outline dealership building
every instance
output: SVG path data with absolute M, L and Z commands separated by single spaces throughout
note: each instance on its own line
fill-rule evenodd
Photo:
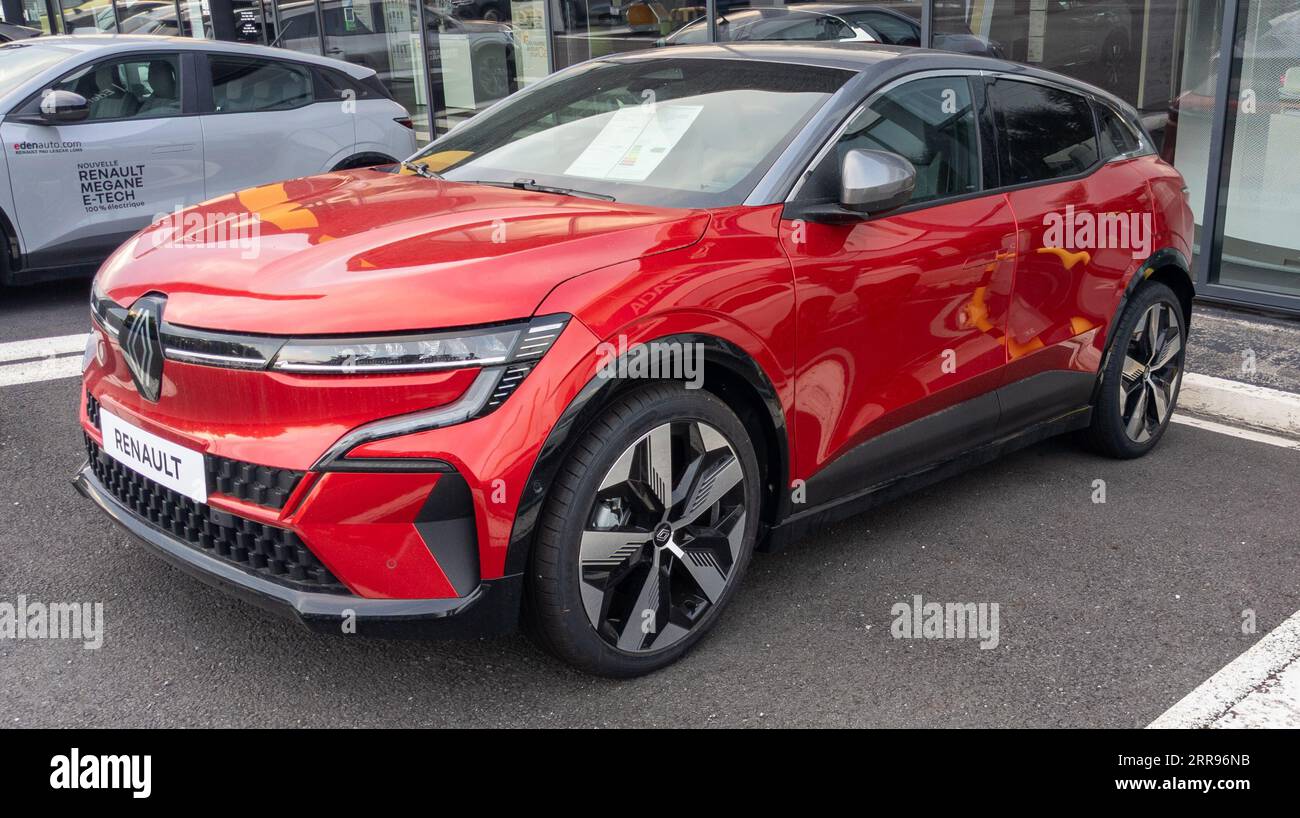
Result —
M 374 67 L 387 87 L 409 110 L 423 139 L 436 137 L 512 91 L 577 62 L 602 55 L 714 40 L 870 40 L 990 53 L 1084 79 L 1125 99 L 1139 110 L 1160 151 L 1186 178 L 1197 226 L 1195 269 L 1199 292 L 1207 299 L 1300 314 L 1300 0 L 948 0 L 785 3 L 776 0 L 496 0 L 96 0 L 0 0 L 4 20 L 58 33 L 146 33 L 249 41 L 342 59 Z

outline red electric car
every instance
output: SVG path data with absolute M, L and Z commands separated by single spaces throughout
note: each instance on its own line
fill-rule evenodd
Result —
M 1193 225 L 1181 176 L 1155 154 L 1133 110 L 1101 90 L 994 58 L 859 44 L 739 43 L 617 55 L 577 65 L 521 92 L 436 141 L 401 167 L 347 171 L 255 188 L 210 201 L 140 232 L 105 263 L 95 280 L 81 417 L 89 461 L 75 479 L 84 495 L 180 568 L 319 630 L 349 633 L 496 632 L 524 624 L 557 656 L 588 671 L 625 677 L 669 664 L 705 635 L 735 592 L 752 554 L 1048 435 L 1078 429 L 1108 456 L 1141 456 L 1160 440 L 1177 398 L 1193 289 L 1188 270 Z

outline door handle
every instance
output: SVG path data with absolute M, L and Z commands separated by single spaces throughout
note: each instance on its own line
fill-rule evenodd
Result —
M 164 154 L 190 151 L 194 148 L 194 144 L 174 144 L 172 145 L 164 145 L 153 148 L 152 154 Z

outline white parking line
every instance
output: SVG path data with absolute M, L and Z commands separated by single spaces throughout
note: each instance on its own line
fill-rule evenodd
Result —
M 78 334 L 0 343 L 0 364 L 31 359 L 45 358 L 81 352 L 85 349 L 87 334 Z
M 0 387 L 39 382 L 80 376 L 82 359 L 78 354 L 73 356 L 57 357 L 0 366 Z
M 1153 729 L 1237 726 L 1247 721 L 1253 726 L 1297 726 L 1294 670 L 1300 658 L 1300 612 L 1297 612 L 1178 702 L 1148 726 Z M 1277 718 L 1278 711 L 1290 711 L 1290 718 Z

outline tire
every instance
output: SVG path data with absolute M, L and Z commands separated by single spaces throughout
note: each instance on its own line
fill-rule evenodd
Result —
M 1095 450 L 1110 457 L 1126 459 L 1142 456 L 1154 448 L 1164 433 L 1176 405 L 1186 350 L 1187 328 L 1181 303 L 1169 286 L 1148 281 L 1139 288 L 1119 319 L 1114 342 L 1103 372 L 1086 438 Z
M 559 471 L 544 506 L 525 588 L 525 626 L 541 647 L 576 668 L 599 675 L 624 678 L 651 673 L 679 659 L 713 627 L 738 587 L 753 551 L 759 525 L 760 477 L 757 459 L 746 428 L 726 404 L 709 393 L 677 383 L 658 383 L 637 387 L 621 397 L 582 433 Z

